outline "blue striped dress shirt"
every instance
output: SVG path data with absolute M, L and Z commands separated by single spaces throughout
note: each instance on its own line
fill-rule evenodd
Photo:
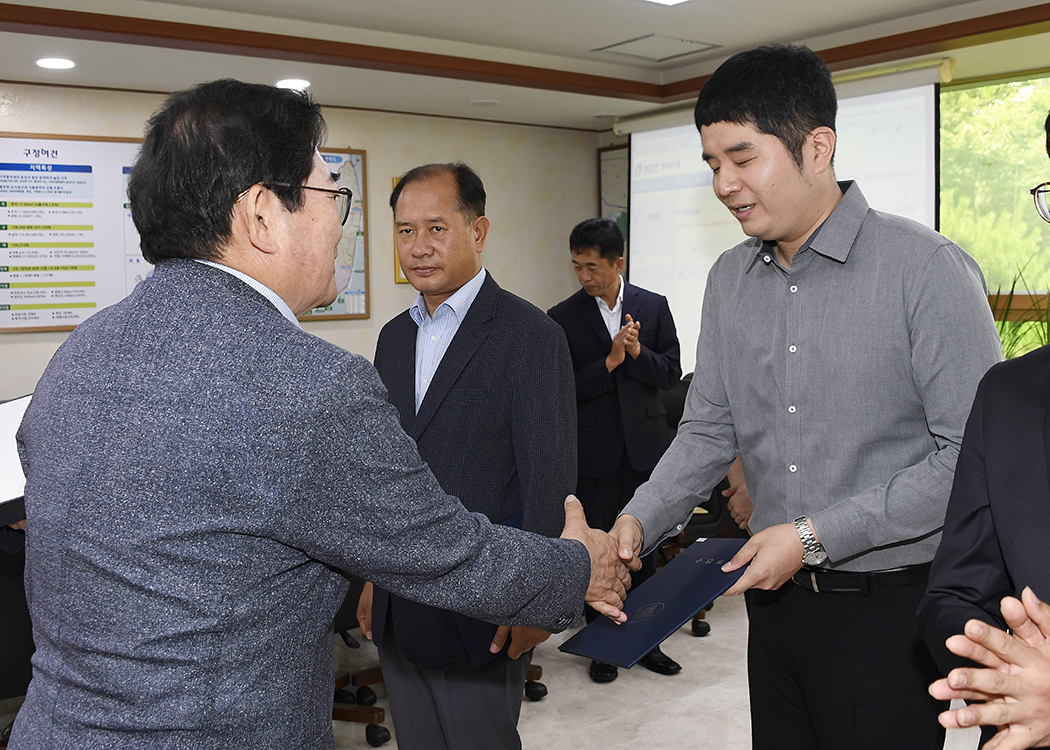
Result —
M 477 274 L 437 308 L 434 315 L 430 317 L 423 294 L 419 294 L 409 314 L 418 326 L 415 353 L 415 407 L 417 414 L 435 373 L 447 349 L 480 290 L 486 276 L 486 272 L 483 267 Z

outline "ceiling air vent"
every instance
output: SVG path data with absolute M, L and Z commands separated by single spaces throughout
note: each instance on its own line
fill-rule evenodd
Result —
M 718 48 L 720 45 L 655 34 L 651 34 L 599 48 L 590 51 L 609 53 L 648 60 L 654 62 L 662 62 Z

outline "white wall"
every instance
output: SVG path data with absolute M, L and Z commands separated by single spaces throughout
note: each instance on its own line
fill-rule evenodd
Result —
M 325 109 L 330 147 L 365 149 L 367 170 L 371 319 L 363 320 L 307 322 L 305 329 L 347 349 L 371 358 L 381 325 L 411 304 L 416 292 L 407 284 L 394 284 L 392 218 L 387 204 L 393 178 L 422 163 L 465 160 L 480 173 L 488 195 L 487 213 L 492 225 L 482 260 L 501 286 L 546 309 L 578 289 L 569 258 L 567 237 L 575 223 L 597 212 L 597 134 L 554 129 L 340 109 Z M 157 95 L 0 84 L 0 132 L 140 138 L 147 118 L 164 100 Z M 31 392 L 53 353 L 66 338 L 66 333 L 0 333 L 0 400 Z

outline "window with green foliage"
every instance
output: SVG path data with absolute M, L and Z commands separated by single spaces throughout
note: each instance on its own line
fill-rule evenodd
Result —
M 1039 217 L 1029 191 L 1033 186 L 1050 180 L 1050 162 L 1046 154 L 1044 125 L 1050 105 L 1050 76 L 1024 80 L 1004 81 L 984 85 L 942 88 L 940 98 L 940 231 L 976 258 L 984 272 L 1000 324 L 1005 356 L 1012 356 L 1048 342 L 1046 293 L 1050 286 L 1050 225 Z

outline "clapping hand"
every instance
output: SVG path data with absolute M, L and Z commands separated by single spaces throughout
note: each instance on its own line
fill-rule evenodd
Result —
M 625 323 L 613 337 L 611 350 L 606 359 L 606 367 L 610 372 L 620 365 L 628 353 L 634 360 L 641 354 L 641 347 L 638 337 L 640 330 L 641 324 L 634 321 L 628 313 L 625 317 Z
M 950 637 L 945 644 L 956 655 L 976 661 L 985 667 L 957 668 L 930 686 L 930 694 L 941 700 L 962 699 L 970 701 L 985 701 L 942 713 L 938 720 L 947 728 L 993 725 L 1000 727 L 995 736 L 984 746 L 985 750 L 1018 750 L 1050 744 L 1050 606 L 1040 601 L 1031 589 L 1026 586 L 1020 601 L 1012 597 L 1003 598 L 1001 611 L 1011 634 L 978 620 L 967 621 L 963 634 Z

